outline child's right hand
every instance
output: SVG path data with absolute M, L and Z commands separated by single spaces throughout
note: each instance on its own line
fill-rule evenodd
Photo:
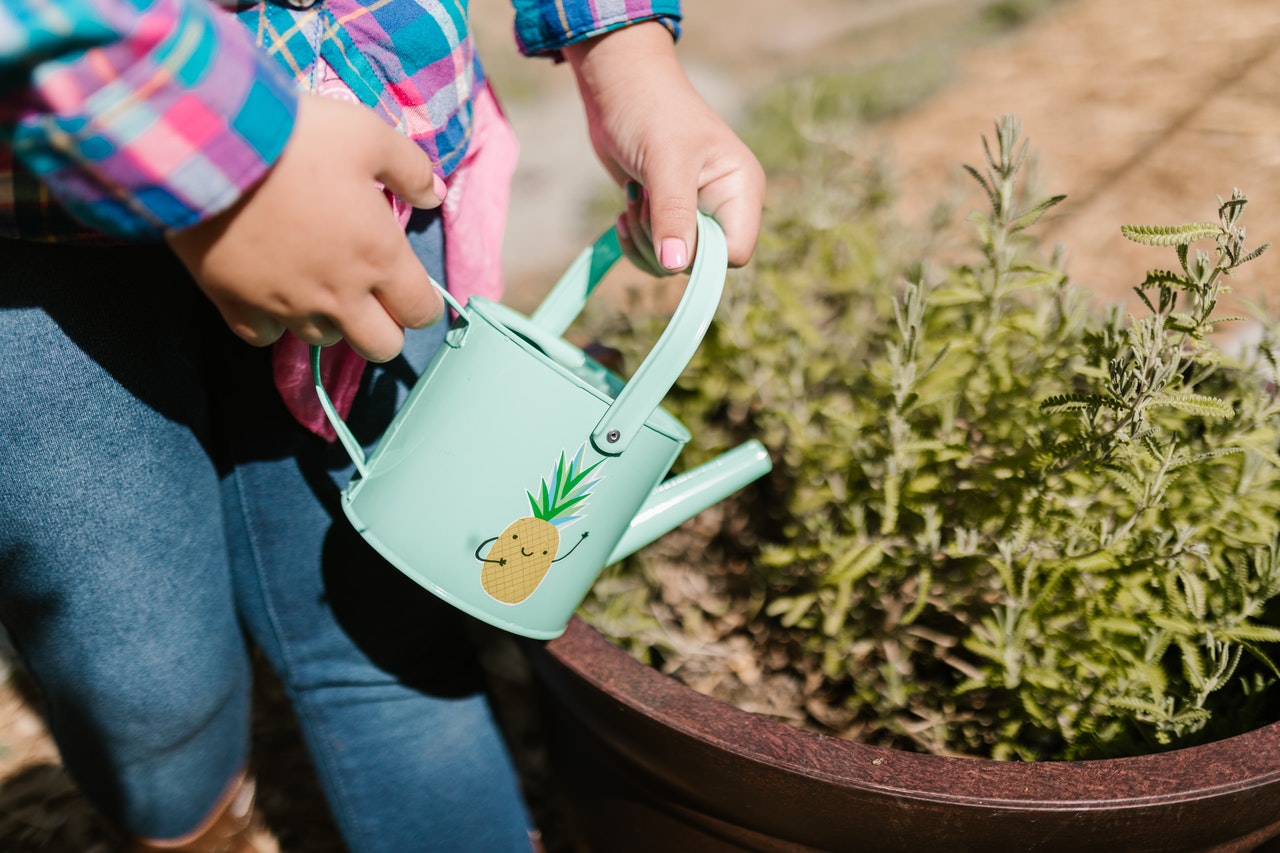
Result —
M 624 252 L 641 267 L 662 275 L 688 267 L 695 249 L 697 210 L 713 215 L 724 230 L 730 265 L 745 266 L 753 253 L 759 232 L 765 185 L 765 173 L 755 156 L 694 89 L 681 66 L 670 33 L 658 22 L 645 21 L 566 46 L 563 54 L 576 73 L 593 145 L 608 173 L 627 190 L 627 208 L 618 221 L 619 239 Z
M 443 201 L 443 183 L 435 177 L 429 155 L 365 107 L 312 95 L 301 95 L 295 127 L 278 162 L 259 183 L 230 208 L 201 223 L 168 236 L 168 242 L 236 334 L 255 346 L 268 346 L 288 330 L 310 344 L 326 345 L 344 339 L 365 358 L 379 363 L 395 357 L 403 346 L 404 328 L 421 328 L 438 320 L 444 306 L 375 181 L 380 182 L 415 207 L 434 208 Z

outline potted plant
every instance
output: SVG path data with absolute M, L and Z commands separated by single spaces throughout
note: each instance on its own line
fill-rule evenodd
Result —
M 1171 250 L 1177 266 L 1149 273 L 1137 288 L 1144 314 L 1094 310 L 1052 259 L 1043 260 L 1027 230 L 1062 197 L 1029 200 L 1017 179 L 1027 153 L 1015 120 L 1000 121 L 983 170 L 972 169 L 990 208 L 969 218 L 978 233 L 976 261 L 953 260 L 932 268 L 884 252 L 905 236 L 881 217 L 848 216 L 848 198 L 809 195 L 805 211 L 777 211 L 748 282 L 738 281 L 686 379 L 667 403 L 710 453 L 754 433 L 771 446 L 777 471 L 769 481 L 602 580 L 569 632 L 533 655 L 553 713 L 555 753 L 580 831 L 594 849 L 916 850 L 933 843 L 937 849 L 1248 850 L 1280 834 L 1280 747 L 1271 613 L 1280 594 L 1280 470 L 1276 365 L 1267 334 L 1257 346 L 1215 347 L 1216 307 L 1231 274 L 1262 251 L 1245 247 L 1243 193 L 1219 200 L 1217 221 L 1124 229 L 1131 240 Z

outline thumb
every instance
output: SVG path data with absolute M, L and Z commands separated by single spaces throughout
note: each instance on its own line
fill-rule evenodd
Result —
M 669 158 L 662 168 L 648 175 L 648 202 L 650 226 L 655 254 L 663 269 L 673 272 L 687 268 L 696 250 L 696 219 L 698 199 L 697 171 L 683 167 L 683 158 Z
M 377 118 L 371 115 L 384 132 L 380 134 L 382 141 L 379 157 L 375 164 L 377 180 L 402 199 L 417 208 L 436 208 L 442 203 L 446 195 L 446 187 L 441 177 L 434 172 L 431 158 L 418 145 Z

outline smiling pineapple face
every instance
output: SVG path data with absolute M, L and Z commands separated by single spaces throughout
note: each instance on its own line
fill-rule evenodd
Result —
M 552 474 L 550 484 L 543 478 L 539 496 L 526 492 L 533 514 L 514 520 L 494 541 L 485 557 L 481 578 L 482 586 L 489 595 L 501 602 L 515 604 L 527 599 L 544 579 L 556 557 L 560 542 L 560 528 L 582 517 L 578 514 L 568 515 L 571 509 L 582 510 L 590 494 L 589 490 L 599 479 L 587 480 L 600 462 L 581 470 L 582 450 L 572 460 L 567 460 L 563 452 Z
M 505 603 L 518 603 L 531 595 L 550 569 L 560 542 L 559 532 L 552 523 L 536 517 L 522 517 L 509 525 L 489 550 L 481 578 L 482 586 L 493 597 Z

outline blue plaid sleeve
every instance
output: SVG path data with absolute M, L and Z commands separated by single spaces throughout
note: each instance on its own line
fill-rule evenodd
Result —
M 680 0 L 574 0 L 512 0 L 516 13 L 516 40 L 521 51 L 527 55 L 553 54 L 566 45 L 645 20 L 659 20 L 671 31 L 678 38 L 681 13 Z

